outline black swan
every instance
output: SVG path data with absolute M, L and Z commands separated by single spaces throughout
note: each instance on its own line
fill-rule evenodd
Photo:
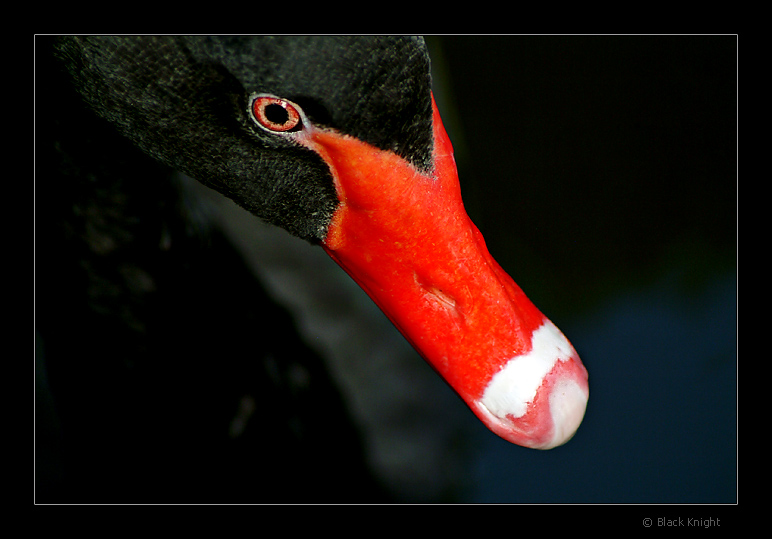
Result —
M 130 36 L 53 38 L 39 44 L 36 117 L 37 151 L 36 213 L 61 216 L 56 232 L 36 235 L 36 293 L 57 306 L 38 310 L 36 322 L 46 360 L 64 346 L 76 361 L 46 363 L 46 378 L 93 368 L 93 362 L 77 362 L 77 355 L 96 357 L 107 342 L 122 341 L 110 319 L 121 318 L 121 331 L 151 335 L 118 357 L 131 380 L 106 374 L 107 383 L 152 383 L 154 365 L 136 360 L 154 347 L 174 347 L 152 352 L 186 361 L 185 332 L 196 331 L 212 336 L 210 344 L 193 352 L 219 361 L 235 333 L 256 334 L 255 342 L 282 342 L 271 349 L 272 364 L 282 365 L 283 358 L 314 355 L 310 351 L 281 349 L 294 339 L 273 339 L 275 314 L 256 320 L 257 312 L 234 321 L 222 299 L 262 294 L 242 282 L 238 273 L 228 277 L 217 273 L 219 239 L 169 185 L 154 180 L 174 169 L 220 192 L 260 218 L 321 247 L 365 290 L 405 337 L 492 431 L 515 444 L 547 450 L 572 438 L 583 417 L 588 397 L 587 373 L 573 347 L 489 255 L 483 239 L 463 209 L 452 149 L 432 95 L 428 53 L 422 39 L 407 37 L 289 37 Z M 152 299 L 161 282 L 177 290 L 179 302 L 212 301 L 209 317 L 181 323 L 164 317 L 164 304 L 122 297 L 124 285 Z M 193 297 L 185 292 L 210 275 L 180 277 L 179 268 L 200 252 L 192 244 L 206 240 L 221 289 L 210 297 Z M 138 238 L 175 255 L 141 268 L 136 263 Z M 67 315 L 88 324 L 88 343 L 55 326 Z M 320 429 L 339 446 L 350 438 L 343 421 L 333 420 Z M 156 342 L 140 314 L 163 320 L 164 338 Z M 336 457 L 356 463 L 362 458 L 354 441 Z M 345 408 L 332 397 L 318 412 L 346 416 Z M 378 491 L 363 475 L 357 492 Z M 205 422 L 215 411 L 198 409 L 196 421 Z M 140 463 L 126 463 L 126 476 L 139 473 Z M 185 213 L 184 225 L 175 224 L 167 215 Z M 293 421 L 276 417 L 277 428 L 286 430 Z M 153 218 L 155 236 L 140 238 Z M 80 403 L 68 409 L 81 411 L 101 403 Z M 91 117 L 75 103 L 80 99 L 97 115 Z M 107 298 L 122 307 L 115 310 L 99 303 Z M 90 291 L 87 307 L 75 290 Z M 278 447 L 274 454 L 293 453 L 298 449 Z M 81 229 L 73 229 L 73 214 L 80 218 Z M 192 482 L 180 473 L 169 480 Z M 80 238 L 79 251 L 67 239 Z M 133 443 L 115 436 L 109 443 Z M 109 403 L 110 387 L 100 390 Z M 112 256 L 109 269 L 99 264 Z

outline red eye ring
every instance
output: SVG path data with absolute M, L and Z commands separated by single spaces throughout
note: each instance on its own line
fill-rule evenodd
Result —
M 250 111 L 255 122 L 264 129 L 271 132 L 282 133 L 298 131 L 303 128 L 302 115 L 301 109 L 293 103 L 285 99 L 270 95 L 258 95 L 253 98 L 251 104 Z

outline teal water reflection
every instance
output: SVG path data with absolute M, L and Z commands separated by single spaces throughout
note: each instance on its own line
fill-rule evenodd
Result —
M 468 495 L 471 502 L 667 503 L 732 503 L 736 501 L 737 433 L 736 406 L 736 277 L 724 276 L 714 280 L 696 294 L 678 290 L 676 278 L 665 278 L 652 286 L 615 297 L 592 314 L 574 322 L 563 323 L 591 373 L 591 399 L 585 420 L 577 435 L 564 447 L 545 453 L 514 449 L 481 432 L 474 455 L 475 469 L 474 483 Z

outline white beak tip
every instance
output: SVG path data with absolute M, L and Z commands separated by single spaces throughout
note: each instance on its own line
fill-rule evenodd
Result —
M 549 400 L 550 414 L 552 418 L 553 430 L 553 440 L 540 448 L 542 449 L 550 449 L 564 444 L 573 437 L 583 420 L 588 400 L 588 393 L 573 379 L 560 380 L 553 388 Z
M 526 354 L 511 358 L 489 382 L 481 399 L 474 402 L 472 407 L 480 418 L 494 433 L 515 444 L 536 449 L 550 449 L 564 444 L 574 436 L 585 415 L 589 394 L 587 372 L 571 345 L 553 324 L 547 322 L 533 334 L 533 349 Z

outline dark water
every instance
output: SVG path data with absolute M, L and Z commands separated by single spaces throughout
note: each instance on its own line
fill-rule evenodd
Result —
M 429 40 L 435 51 L 438 87 L 449 90 L 439 101 L 448 107 L 446 125 L 455 144 L 467 208 L 484 233 L 493 254 L 534 301 L 571 339 L 589 370 L 591 394 L 585 421 L 574 439 L 563 447 L 544 453 L 517 448 L 481 432 L 472 443 L 473 478 L 464 499 L 482 502 L 735 502 L 737 469 L 736 95 L 736 41 L 734 37 L 458 37 Z
M 737 435 L 736 408 L 736 280 L 729 276 L 715 279 L 698 292 L 684 293 L 673 276 L 618 296 L 579 321 L 563 323 L 564 330 L 572 336 L 590 372 L 591 398 L 583 426 L 567 445 L 546 453 L 521 450 L 482 434 L 474 448 L 474 484 L 468 492 L 468 500 L 485 502 L 666 503 L 730 503 L 736 500 Z

